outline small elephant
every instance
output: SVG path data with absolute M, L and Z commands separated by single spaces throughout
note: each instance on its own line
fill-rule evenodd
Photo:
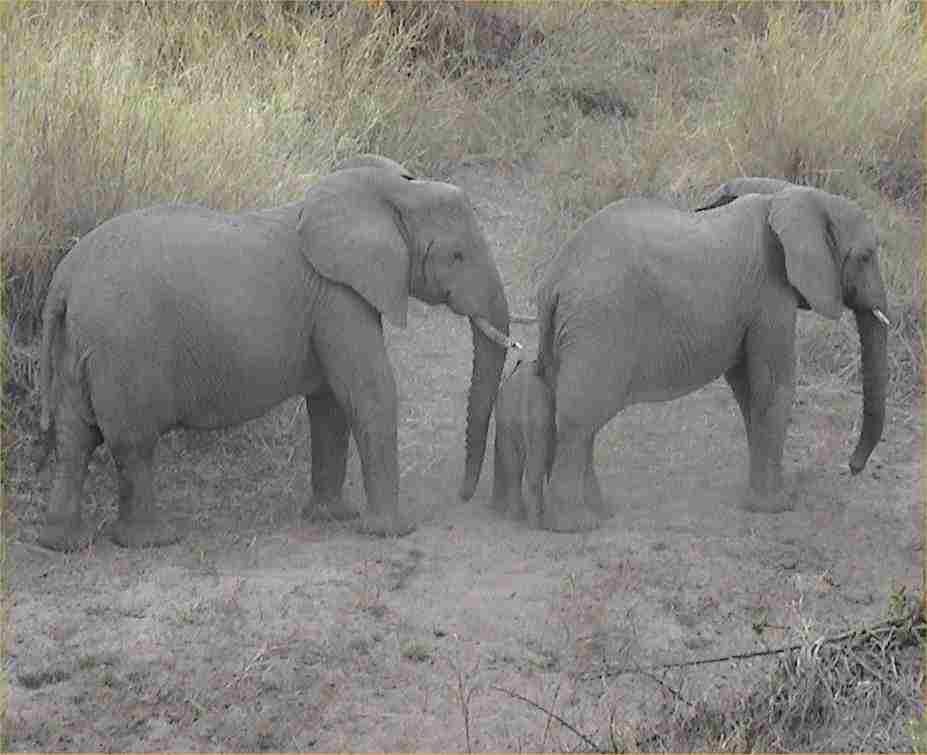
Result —
M 743 416 L 749 449 L 749 489 L 742 504 L 749 510 L 777 512 L 792 505 L 782 493 L 782 452 L 794 389 L 794 346 L 797 309 L 810 309 L 830 319 L 839 319 L 844 305 L 854 311 L 860 340 L 863 381 L 863 417 L 859 441 L 849 463 L 853 474 L 862 471 L 883 430 L 887 378 L 886 296 L 879 268 L 876 231 L 857 205 L 840 196 L 774 179 L 747 178 L 729 182 L 711 197 L 704 212 L 683 212 L 656 201 L 634 198 L 609 205 L 588 220 L 556 255 L 538 289 L 541 374 L 554 395 L 556 448 L 544 502 L 544 527 L 562 532 L 595 528 L 607 513 L 593 466 L 593 443 L 598 430 L 627 405 L 678 398 L 723 375 L 732 389 Z
M 543 509 L 543 490 L 553 459 L 554 427 L 553 402 L 550 390 L 538 373 L 538 364 L 536 360 L 518 362 L 510 375 L 502 383 L 496 400 L 495 415 L 496 428 L 494 458 L 493 507 L 500 513 L 512 515 L 519 519 L 526 519 L 534 526 L 540 525 Z
M 353 433 L 361 460 L 367 507 L 360 529 L 379 535 L 402 535 L 414 527 L 398 509 L 397 389 L 384 342 L 381 317 L 405 327 L 409 294 L 430 304 L 445 304 L 471 321 L 474 353 L 467 417 L 465 474 L 459 495 L 471 498 L 480 474 L 490 417 L 508 347 L 509 312 L 500 274 L 466 194 L 450 184 L 410 179 L 407 171 L 392 160 L 369 155 L 313 184 L 302 201 L 268 210 L 231 214 L 193 206 L 164 205 L 113 217 L 82 238 L 56 268 L 44 308 L 41 362 L 42 426 L 58 454 L 51 500 L 39 543 L 57 550 L 77 549 L 92 536 L 81 514 L 82 489 L 91 452 L 104 440 L 114 456 L 119 480 L 119 513 L 110 535 L 122 546 L 164 545 L 178 539 L 174 529 L 154 517 L 153 457 L 159 436 L 170 428 L 221 428 L 255 418 L 290 396 L 305 395 L 311 424 L 312 500 L 302 511 L 309 518 L 347 519 L 359 515 L 342 501 L 349 433 Z

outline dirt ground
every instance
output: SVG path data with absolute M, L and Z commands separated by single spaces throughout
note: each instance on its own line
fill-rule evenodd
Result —
M 746 441 L 735 401 L 721 381 L 678 401 L 631 407 L 601 431 L 596 450 L 597 470 L 616 514 L 598 532 L 556 535 L 500 519 L 488 508 L 493 466 L 491 441 L 476 497 L 464 504 L 455 495 L 463 468 L 463 427 L 471 358 L 468 323 L 448 312 L 413 302 L 407 330 L 387 330 L 401 394 L 400 454 L 402 502 L 420 525 L 405 539 L 370 539 L 338 524 L 306 526 L 297 514 L 308 491 L 308 426 L 302 402 L 290 401 L 259 421 L 221 433 L 171 434 L 161 441 L 157 486 L 163 511 L 186 528 L 182 543 L 158 550 L 127 551 L 102 536 L 90 550 L 70 555 L 45 551 L 34 542 L 49 490 L 48 474 L 36 479 L 25 443 L 12 448 L 8 460 L 10 622 L 5 669 L 10 688 L 6 741 L 11 750 L 391 750 L 565 750 L 584 746 L 569 729 L 504 690 L 535 700 L 604 746 L 610 719 L 631 748 L 638 725 L 664 701 L 668 688 L 642 675 L 596 676 L 603 663 L 643 665 L 761 649 L 880 618 L 892 589 L 920 590 L 923 537 L 921 482 L 922 431 L 918 407 L 890 405 L 885 435 L 863 475 L 851 478 L 846 465 L 858 430 L 860 395 L 835 381 L 800 378 L 785 460 L 795 491 L 795 510 L 779 515 L 746 514 L 735 505 L 747 471 Z M 455 168 L 451 179 L 468 189 L 499 260 L 515 312 L 530 312 L 529 290 L 515 283 L 512 249 L 537 230 L 542 207 L 521 173 L 474 165 Z M 772 668 L 768 659 L 697 666 L 660 677 L 689 701 L 735 697 Z M 91 465 L 87 511 L 102 526 L 115 515 L 112 460 L 101 450 Z M 352 451 L 347 494 L 359 504 L 364 500 L 356 454 Z M 515 325 L 513 335 L 533 346 L 536 328 Z

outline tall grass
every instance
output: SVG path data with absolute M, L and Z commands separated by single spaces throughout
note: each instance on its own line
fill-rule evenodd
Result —
M 0 7 L 5 43 L 0 171 L 4 289 L 3 313 L 15 341 L 31 338 L 52 268 L 79 236 L 118 212 L 163 201 L 192 201 L 229 209 L 290 201 L 341 158 L 364 151 L 382 152 L 425 174 L 445 163 L 473 157 L 534 161 L 547 208 L 542 235 L 519 250 L 535 269 L 585 219 L 605 204 L 631 194 L 655 194 L 687 207 L 728 177 L 750 174 L 780 176 L 848 195 L 863 205 L 883 231 L 883 268 L 897 322 L 898 368 L 913 385 L 923 345 L 923 268 L 918 266 L 922 120 L 925 86 L 917 5 L 900 0 L 871 3 L 551 3 L 535 4 L 268 2 L 189 3 L 29 2 L 14 0 Z M 837 333 L 851 358 L 852 327 L 841 325 Z
M 162 201 L 194 201 L 228 209 L 284 202 L 298 195 L 315 175 L 347 155 L 365 151 L 382 152 L 415 164 L 428 160 L 439 135 L 447 131 L 444 114 L 436 109 L 422 113 L 420 76 L 412 64 L 412 49 L 427 28 L 427 14 L 409 27 L 363 5 L 346 5 L 333 15 L 294 14 L 282 3 L 114 4 L 18 3 L 8 6 L 2 17 L 10 50 L 3 69 L 7 123 L 2 136 L 2 194 L 4 266 L 7 278 L 6 314 L 25 326 L 34 321 L 51 268 L 77 237 L 118 212 Z
M 767 34 L 742 40 L 735 53 L 738 64 L 700 138 L 713 146 L 704 153 L 711 173 L 719 179 L 734 175 L 763 175 L 778 176 L 848 196 L 859 202 L 879 227 L 882 244 L 881 264 L 893 317 L 892 384 L 904 394 L 919 383 L 924 343 L 923 293 L 926 273 L 922 263 L 920 221 L 923 196 L 922 148 L 924 105 L 927 98 L 927 69 L 915 63 L 923 54 L 918 5 L 898 0 L 877 3 L 855 3 L 810 9 L 794 3 L 769 6 Z M 854 326 L 847 320 L 831 331 L 815 323 L 805 326 L 801 348 L 807 357 L 827 341 L 834 361 L 855 365 L 856 339 Z

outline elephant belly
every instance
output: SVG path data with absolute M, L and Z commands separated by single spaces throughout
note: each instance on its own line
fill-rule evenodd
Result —
M 695 341 L 653 338 L 640 348 L 628 388 L 626 404 L 646 402 L 660 402 L 676 399 L 695 391 L 723 375 L 725 371 L 735 363 L 741 339 L 722 334 L 703 333 L 702 338 Z
M 297 363 L 284 365 L 263 359 L 261 355 L 248 356 L 240 354 L 223 361 L 212 374 L 221 376 L 221 380 L 211 380 L 198 368 L 179 381 L 191 386 L 192 390 L 181 392 L 178 426 L 199 429 L 214 429 L 242 423 L 260 416 L 290 397 L 314 393 L 325 383 L 322 371 L 313 354 Z

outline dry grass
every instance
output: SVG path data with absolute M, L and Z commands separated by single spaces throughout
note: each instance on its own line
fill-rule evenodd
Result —
M 118 212 L 163 201 L 187 200 L 229 209 L 285 202 L 341 158 L 364 150 L 385 153 L 426 174 L 448 162 L 477 156 L 506 162 L 536 158 L 548 209 L 543 235 L 520 250 L 535 270 L 578 224 L 605 204 L 630 194 L 660 195 L 684 207 L 731 175 L 778 175 L 849 195 L 864 204 L 884 233 L 883 265 L 896 321 L 893 381 L 903 393 L 915 387 L 924 343 L 923 268 L 917 264 L 922 175 L 920 122 L 927 82 L 924 68 L 910 64 L 921 53 L 917 7 L 902 0 L 860 4 L 675 3 L 671 5 L 575 3 L 246 3 L 148 4 L 11 2 L 0 11 L 10 54 L 4 60 L 5 126 L 2 131 L 3 313 L 15 343 L 32 338 L 51 270 L 79 236 Z M 851 326 L 827 335 L 849 359 L 856 349 Z M 815 328 L 802 333 L 802 349 L 821 351 Z
M 919 603 L 901 592 L 893 594 L 888 619 L 877 626 L 846 633 L 837 642 L 826 642 L 824 637 L 809 637 L 803 647 L 782 656 L 765 682 L 734 702 L 702 701 L 693 704 L 674 696 L 649 726 L 637 733 L 637 745 L 643 751 L 714 751 L 718 752 L 886 750 L 904 734 L 898 730 L 905 724 L 897 714 L 898 709 L 916 713 L 921 705 L 922 672 L 918 661 L 923 657 L 927 628 Z

